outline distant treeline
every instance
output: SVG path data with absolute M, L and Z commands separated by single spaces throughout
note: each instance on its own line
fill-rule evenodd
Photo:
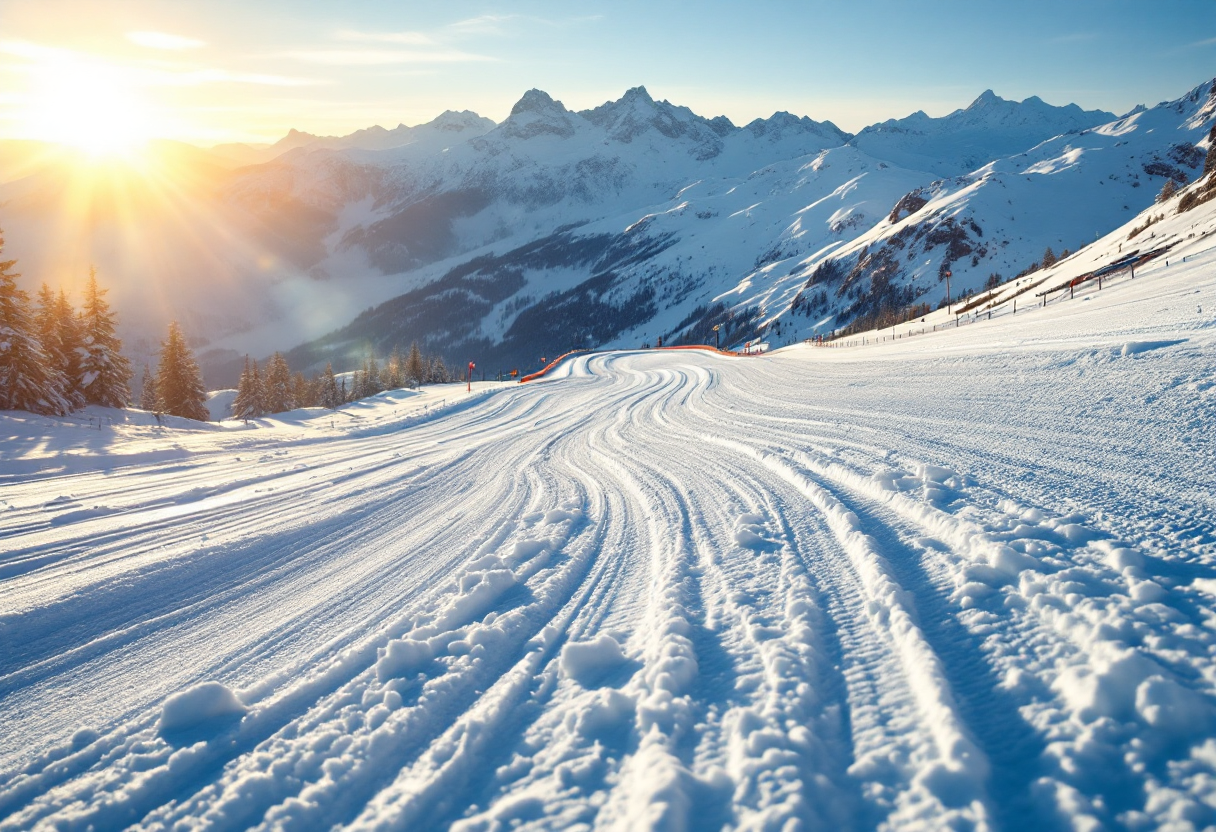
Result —
M 278 351 L 267 360 L 264 369 L 247 355 L 232 409 L 233 417 L 243 419 L 258 418 L 267 414 L 283 412 L 301 407 L 319 407 L 336 408 L 345 403 L 374 395 L 385 390 L 419 386 L 425 383 L 446 383 L 457 380 L 439 356 L 423 356 L 417 344 L 413 342 L 407 355 L 395 348 L 382 367 L 374 357 L 368 356 L 360 369 L 349 375 L 336 376 L 329 362 L 322 372 L 309 379 L 300 372 L 292 372 L 284 356 Z

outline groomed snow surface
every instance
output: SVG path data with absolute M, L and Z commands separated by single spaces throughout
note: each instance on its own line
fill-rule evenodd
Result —
M 0 828 L 365 829 L 1194 829 L 1216 823 L 1216 277 L 1208 256 L 995 320 L 857 348 L 796 347 L 756 359 L 683 351 L 577 356 L 544 382 L 445 393 L 448 401 L 421 414 L 393 394 L 335 415 L 306 413 L 225 429 L 0 417 Z

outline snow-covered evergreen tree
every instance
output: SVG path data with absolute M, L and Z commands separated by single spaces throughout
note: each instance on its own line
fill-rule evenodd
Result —
M 71 411 L 70 403 L 61 395 L 57 378 L 48 369 L 49 360 L 42 349 L 34 330 L 34 322 L 27 295 L 15 285 L 18 275 L 11 271 L 16 261 L 0 261 L 0 410 L 23 410 L 41 414 L 63 415 Z M 3 252 L 3 238 L 0 236 L 0 252 Z
M 58 341 L 64 362 L 63 370 L 70 393 L 70 402 L 76 407 L 84 407 L 85 399 L 82 381 L 82 362 L 86 352 L 83 342 L 81 322 L 65 291 L 61 288 L 56 299 L 57 308 L 56 313 L 58 328 Z
M 405 377 L 407 382 L 413 387 L 417 387 L 421 385 L 426 377 L 426 368 L 419 348 L 417 342 L 412 342 L 405 369 Z
M 145 364 L 143 370 L 139 403 L 140 408 L 149 412 L 155 412 L 157 407 L 157 402 L 155 378 L 148 364 Z
M 257 365 L 246 354 L 244 367 L 238 384 L 237 393 L 232 406 L 232 414 L 234 418 L 245 420 L 260 418 L 263 414 L 263 393 L 261 386 L 260 378 L 257 374 Z
M 169 326 L 168 335 L 161 348 L 156 378 L 157 410 L 172 415 L 207 422 L 210 417 L 206 405 L 206 394 L 198 364 L 177 322 L 173 321 Z
M 46 369 L 52 384 L 73 410 L 83 406 L 84 401 L 78 390 L 73 389 L 67 374 L 67 357 L 64 353 L 64 345 L 61 338 L 61 329 L 58 318 L 59 310 L 58 301 L 53 290 L 44 282 L 39 290 L 37 307 L 34 320 L 36 334 L 47 360 Z
M 95 269 L 91 269 L 80 316 L 82 343 L 85 351 L 81 361 L 81 383 L 86 403 L 119 408 L 127 406 L 130 400 L 129 382 L 132 376 L 129 362 L 121 353 L 121 342 L 115 334 L 115 318 L 103 296 L 108 293 L 97 285 Z
M 291 371 L 283 355 L 276 351 L 268 361 L 264 381 L 264 410 L 268 413 L 278 413 L 291 410 L 296 406 Z
M 255 359 L 251 361 L 251 378 L 250 383 L 252 391 L 252 397 L 255 404 L 256 412 L 256 417 L 261 418 L 266 412 L 266 393 L 264 380 L 259 367 L 258 363 Z
M 358 380 L 359 388 L 354 398 L 363 398 L 375 395 L 383 390 L 380 381 L 380 372 L 378 363 L 374 357 L 369 355 L 364 364 Z
M 293 397 L 294 407 L 310 407 L 316 405 L 315 396 L 313 392 L 313 387 L 301 372 L 297 372 L 292 375 Z
M 331 363 L 327 363 L 320 379 L 320 405 L 330 409 L 335 409 L 341 405 L 343 401 Z
M 381 374 L 382 389 L 397 389 L 405 386 L 404 367 L 404 359 L 398 347 L 394 348 Z

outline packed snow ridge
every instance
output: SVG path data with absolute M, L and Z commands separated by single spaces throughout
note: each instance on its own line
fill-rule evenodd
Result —
M 1146 230 L 1171 251 L 1138 267 L 1085 277 L 1129 242 L 1126 226 L 1026 285 L 999 286 L 990 307 L 918 320 L 821 347 L 801 344 L 746 358 L 701 351 L 627 350 L 574 355 L 537 383 L 390 391 L 335 411 L 302 410 L 244 423 L 157 423 L 141 411 L 99 410 L 61 419 L 3 412 L 0 425 L 0 830 L 149 828 L 280 829 L 1198 830 L 1216 825 L 1216 371 L 1216 200 L 1157 220 Z

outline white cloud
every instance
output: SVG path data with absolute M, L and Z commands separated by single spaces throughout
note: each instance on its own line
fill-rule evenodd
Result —
M 383 50 L 369 49 L 331 50 L 314 50 L 294 51 L 283 53 L 285 57 L 309 63 L 339 66 L 376 66 L 421 63 L 448 63 L 490 61 L 495 60 L 489 57 L 455 50 L 439 49 L 415 50 Z
M 128 40 L 140 46 L 155 49 L 175 51 L 179 50 L 199 48 L 206 45 L 204 41 L 160 32 L 144 31 L 133 31 L 126 34 Z
M 472 34 L 472 33 L 497 34 L 501 32 L 501 24 L 519 17 L 515 14 L 498 15 L 486 14 L 449 24 L 447 28 L 456 32 Z
M 408 31 L 398 32 L 364 32 L 352 30 L 340 30 L 334 35 L 337 39 L 347 41 L 382 43 L 388 43 L 409 46 L 429 46 L 434 44 L 433 39 L 424 33 Z
M 183 85 L 190 85 L 208 83 L 234 83 L 286 87 L 310 86 L 324 83 L 315 80 L 256 73 L 236 73 L 218 69 L 203 69 L 179 74 L 172 83 L 179 83 Z
M 484 14 L 449 24 L 444 28 L 455 36 L 480 35 L 506 35 L 506 24 L 513 21 L 525 26 L 539 26 L 558 29 L 573 27 L 588 23 L 594 23 L 604 18 L 601 14 L 563 18 L 548 18 L 515 14 Z

